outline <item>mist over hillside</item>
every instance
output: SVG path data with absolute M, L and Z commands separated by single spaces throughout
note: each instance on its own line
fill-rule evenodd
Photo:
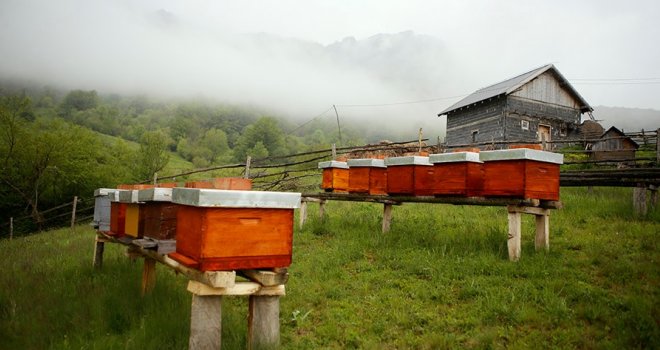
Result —
M 595 106 L 593 114 L 596 120 L 599 120 L 600 124 L 606 129 L 612 126 L 614 126 L 625 131 L 639 131 L 642 129 L 647 130 L 655 130 L 660 128 L 660 111 L 652 109 L 629 108 L 621 107 Z

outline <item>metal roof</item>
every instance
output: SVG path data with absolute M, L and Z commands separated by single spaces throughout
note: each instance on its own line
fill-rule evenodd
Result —
M 557 78 L 563 85 L 574 97 L 580 101 L 582 107 L 580 108 L 581 112 L 588 112 L 593 110 L 589 105 L 570 84 L 556 68 L 552 64 L 548 64 L 517 76 L 501 82 L 480 89 L 459 101 L 438 114 L 438 116 L 444 115 L 456 110 L 476 103 L 485 100 L 502 95 L 508 95 L 514 92 L 527 83 L 531 81 L 540 75 L 550 70 L 555 74 Z

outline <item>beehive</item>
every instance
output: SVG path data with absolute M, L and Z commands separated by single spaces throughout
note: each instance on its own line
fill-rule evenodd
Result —
M 222 178 L 216 178 L 211 180 L 205 181 L 198 181 L 186 182 L 185 185 L 186 188 L 215 189 L 228 190 L 252 190 L 252 180 L 243 178 L 235 177 L 224 177 Z
M 116 190 L 113 195 L 110 196 L 111 204 L 111 210 L 110 231 L 108 234 L 116 236 L 123 236 L 125 233 L 125 228 L 126 210 L 127 204 L 119 201 L 120 192 L 121 193 L 129 190 Z
M 323 175 L 321 188 L 327 192 L 347 192 L 349 185 L 349 169 L 346 162 L 334 161 L 326 161 L 318 163 L 318 168 L 323 169 Z
M 563 155 L 555 153 L 523 148 L 480 152 L 480 158 L 484 163 L 484 186 L 483 195 L 495 197 L 511 197 L 531 199 L 559 200 L 559 165 L 563 163 Z
M 177 214 L 177 236 L 176 253 L 170 254 L 172 258 L 187 266 L 206 271 L 286 267 L 291 264 L 293 229 L 293 209 L 299 207 L 301 195 L 296 193 L 202 189 L 175 188 L 172 192 L 172 201 L 180 205 Z
M 384 160 L 380 159 L 351 159 L 347 161 L 349 168 L 349 180 L 348 193 L 366 193 L 372 195 L 387 195 L 387 171 Z
M 172 188 L 160 188 L 156 188 L 141 190 L 138 193 L 138 201 L 142 203 L 140 206 L 140 214 L 143 224 L 143 237 L 159 240 L 171 240 L 176 238 L 176 224 L 178 205 L 172 202 Z
M 105 232 L 110 232 L 111 216 L 111 201 L 114 197 L 116 189 L 100 188 L 95 190 L 94 194 L 95 200 L 94 212 L 93 217 L 93 225 L 98 231 Z
M 483 162 L 480 162 L 479 153 L 471 152 L 457 152 L 453 153 L 434 154 L 429 157 L 429 161 L 434 165 L 434 177 L 433 194 L 436 196 L 480 196 L 483 189 Z
M 125 218 L 124 235 L 136 238 L 142 238 L 143 228 L 143 222 L 140 213 L 140 207 L 138 199 L 138 190 L 126 190 L 119 192 L 119 202 L 125 205 Z
M 418 156 L 405 156 L 403 157 L 394 157 L 385 159 L 385 164 L 387 167 L 387 192 L 391 195 L 404 195 L 427 196 L 433 195 L 433 167 L 428 157 Z

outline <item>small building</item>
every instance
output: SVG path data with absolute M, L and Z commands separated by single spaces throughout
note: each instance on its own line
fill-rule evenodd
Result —
M 600 136 L 600 141 L 593 143 L 591 157 L 592 160 L 606 161 L 608 160 L 615 161 L 634 160 L 636 151 L 640 147 L 637 143 L 614 126 L 613 126 Z
M 447 126 L 446 143 L 450 146 L 499 141 L 519 141 L 525 143 L 575 138 L 579 127 L 582 113 L 594 111 L 591 107 L 551 63 L 499 83 L 480 89 L 439 113 L 438 116 L 447 115 Z

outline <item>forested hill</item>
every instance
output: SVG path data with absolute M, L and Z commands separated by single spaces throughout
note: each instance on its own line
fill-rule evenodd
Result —
M 161 175 L 172 175 L 163 170 L 171 159 L 180 157 L 187 160 L 190 168 L 202 168 L 215 165 L 245 161 L 247 155 L 257 158 L 298 153 L 315 149 L 326 149 L 338 140 L 337 124 L 331 117 L 313 120 L 302 126 L 256 108 L 187 100 L 167 101 L 151 99 L 143 96 L 102 95 L 93 90 L 78 90 L 64 91 L 46 87 L 34 88 L 4 84 L 0 91 L 0 160 L 2 164 L 0 195 L 0 223 L 6 223 L 9 217 L 32 216 L 36 223 L 41 219 L 41 211 L 70 200 L 74 196 L 91 196 L 95 188 L 112 187 L 118 184 L 149 180 L 156 171 Z M 342 126 L 342 145 L 359 144 L 365 142 L 350 127 Z

